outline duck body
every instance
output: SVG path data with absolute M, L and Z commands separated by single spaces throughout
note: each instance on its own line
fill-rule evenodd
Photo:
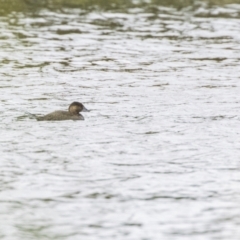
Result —
M 76 102 L 74 102 L 69 106 L 68 111 L 64 111 L 58 110 L 60 111 L 55 111 L 46 115 L 41 117 L 37 117 L 37 120 L 40 121 L 56 121 L 73 120 L 84 120 L 84 118 L 79 112 L 84 111 L 82 112 L 86 112 L 90 111 L 86 109 L 82 103 Z
M 37 118 L 38 121 L 55 121 L 72 120 L 84 120 L 84 118 L 81 114 L 75 115 L 72 114 L 67 111 L 55 111 L 53 112 L 48 114 L 44 116 L 40 117 Z

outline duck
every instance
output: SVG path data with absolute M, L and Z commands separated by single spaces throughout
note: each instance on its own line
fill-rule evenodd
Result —
M 84 117 L 78 112 L 89 112 L 89 110 L 85 108 L 85 107 L 82 103 L 78 102 L 72 102 L 69 106 L 68 111 L 60 111 L 62 110 L 55 111 L 44 116 L 38 117 L 37 118 L 38 121 L 55 121 L 72 120 L 84 120 Z

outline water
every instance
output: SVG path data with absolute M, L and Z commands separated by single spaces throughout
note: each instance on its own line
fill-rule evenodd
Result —
M 132 8 L 125 11 L 87 11 L 76 9 L 63 9 L 59 11 L 43 10 L 33 13 L 12 13 L 0 18 L 0 41 L 1 111 L 0 212 L 0 238 L 5 240 L 20 239 L 62 239 L 66 240 L 91 239 L 128 239 L 132 240 L 187 239 L 240 239 L 239 220 L 240 145 L 238 140 L 240 115 L 239 106 L 240 99 L 239 90 L 240 23 L 239 16 L 240 4 L 208 8 L 203 6 L 185 8 L 180 11 L 169 7 Z M 65 110 L 72 101 L 82 101 L 91 112 L 83 114 L 86 121 L 38 122 L 30 114 L 43 115 L 55 110 Z

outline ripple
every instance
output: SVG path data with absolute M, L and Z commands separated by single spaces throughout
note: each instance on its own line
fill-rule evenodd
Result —
M 3 227 L 0 238 L 7 239 L 119 239 L 220 239 L 238 239 L 240 235 L 238 230 L 239 182 L 239 113 L 239 5 L 208 5 L 202 2 L 189 5 L 171 0 L 172 6 L 159 6 L 155 4 L 133 3 L 120 9 L 118 4 L 104 8 L 66 8 L 59 2 L 55 10 L 47 3 L 19 1 L 22 12 L 18 10 L 0 18 L 0 44 L 1 106 L 1 136 L 0 211 Z M 34 117 L 59 109 L 65 109 L 73 101 L 84 102 L 92 111 L 85 116 L 85 121 L 37 122 Z M 73 6 L 80 6 L 78 2 L 72 1 Z

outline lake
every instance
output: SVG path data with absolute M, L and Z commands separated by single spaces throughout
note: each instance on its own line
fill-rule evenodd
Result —
M 236 240 L 240 238 L 239 220 L 240 182 L 240 144 L 238 139 L 240 132 L 240 73 L 239 69 L 240 51 L 240 4 L 208 4 L 201 2 L 185 6 L 163 5 L 156 2 L 140 4 L 116 5 L 112 3 L 111 7 L 74 5 L 70 6 L 61 5 L 55 8 L 49 5 L 32 5 L 31 1 L 19 1 L 23 4 L 4 11 L 0 18 L 0 93 L 1 97 L 0 176 L 0 238 L 6 240 L 20 239 L 95 240 L 124 240 L 198 240 L 207 239 Z M 82 102 L 92 112 L 84 113 L 85 121 L 38 122 L 34 116 L 43 115 L 56 110 L 66 110 L 72 101 Z

